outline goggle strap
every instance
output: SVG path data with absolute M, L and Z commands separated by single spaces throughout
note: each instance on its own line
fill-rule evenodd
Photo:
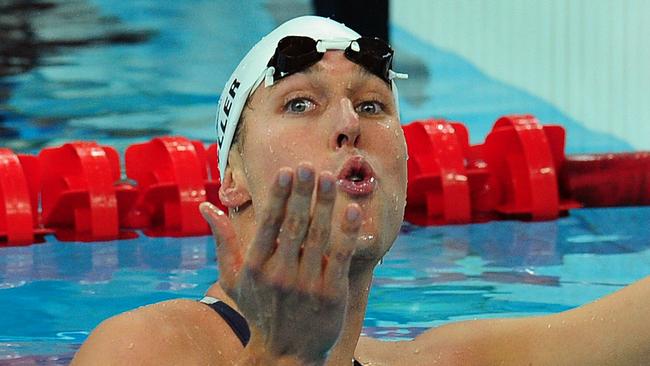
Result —
M 398 79 L 408 79 L 408 74 L 395 72 L 392 70 L 388 70 L 388 78 L 389 80 Z
M 265 71 L 264 79 L 265 85 L 265 87 L 269 87 L 273 85 L 274 83 L 274 79 L 275 67 L 271 66 L 269 66 Z

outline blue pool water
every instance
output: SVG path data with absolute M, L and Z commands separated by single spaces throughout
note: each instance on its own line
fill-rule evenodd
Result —
M 638 223 L 647 222 L 650 208 L 577 209 L 570 216 L 556 221 L 535 223 L 508 221 L 469 225 L 423 228 L 405 224 L 395 245 L 376 272 L 364 329 L 366 335 L 387 339 L 409 339 L 431 327 L 458 320 L 491 317 L 508 317 L 559 312 L 594 300 L 647 275 L 650 262 L 650 227 Z M 28 359 L 51 364 L 66 364 L 92 328 L 105 318 L 123 311 L 154 302 L 180 297 L 198 299 L 218 276 L 213 242 L 210 237 L 180 238 L 148 238 L 100 243 L 61 243 L 49 237 L 46 243 L 24 247 L 0 248 L 0 364 L 20 364 Z
M 36 154 L 40 149 L 74 139 L 95 140 L 124 150 L 127 145 L 164 134 L 178 134 L 212 143 L 214 105 L 223 84 L 243 53 L 278 21 L 306 6 L 306 0 L 248 1 L 244 2 L 201 0 L 184 2 L 80 0 L 48 2 L 53 6 L 2 8 L 0 20 L 26 30 L 1 41 L 14 46 L 11 57 L 1 53 L 0 84 L 0 146 Z M 553 313 L 584 304 L 647 275 L 650 262 L 650 207 L 572 211 L 570 216 L 556 221 L 535 223 L 509 221 L 470 225 L 422 228 L 405 224 L 394 247 L 377 270 L 364 329 L 365 334 L 387 339 L 409 339 L 433 326 L 464 319 Z M 49 235 L 45 243 L 24 247 L 0 247 L 0 365 L 66 364 L 91 329 L 108 316 L 149 303 L 178 297 L 199 298 L 218 275 L 212 238 L 150 238 L 100 243 L 61 243 Z M 457 55 L 427 45 L 401 29 L 393 28 L 391 37 L 398 53 L 397 68 L 410 73 L 412 78 L 400 84 L 403 122 L 436 115 L 465 122 L 475 142 L 481 142 L 499 115 L 524 112 L 536 114 L 543 122 L 561 123 L 568 129 L 568 152 L 622 151 L 631 148 L 623 141 L 591 131 L 540 99 L 488 77 Z M 290 12 L 279 5 L 294 4 Z

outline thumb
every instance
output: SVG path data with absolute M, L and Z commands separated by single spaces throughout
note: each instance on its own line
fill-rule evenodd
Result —
M 209 202 L 202 202 L 199 207 L 200 212 L 211 228 L 217 247 L 217 257 L 220 274 L 220 279 L 224 286 L 229 288 L 235 282 L 243 261 L 243 256 L 238 242 L 237 235 L 231 222 L 226 213 L 221 210 Z

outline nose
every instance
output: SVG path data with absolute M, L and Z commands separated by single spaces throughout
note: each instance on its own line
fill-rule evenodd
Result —
M 360 141 L 360 133 L 361 133 L 358 113 L 356 112 L 352 103 L 349 98 L 342 98 L 336 113 L 339 115 L 335 116 L 336 122 L 336 127 L 333 132 L 331 139 L 331 146 L 335 149 L 340 149 L 346 147 L 357 147 Z

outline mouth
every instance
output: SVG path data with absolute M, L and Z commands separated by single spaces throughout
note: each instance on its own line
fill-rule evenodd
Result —
M 339 188 L 353 197 L 361 197 L 370 195 L 374 192 L 376 184 L 376 180 L 374 171 L 369 163 L 361 156 L 353 156 L 346 161 L 341 169 L 337 178 L 337 184 Z

